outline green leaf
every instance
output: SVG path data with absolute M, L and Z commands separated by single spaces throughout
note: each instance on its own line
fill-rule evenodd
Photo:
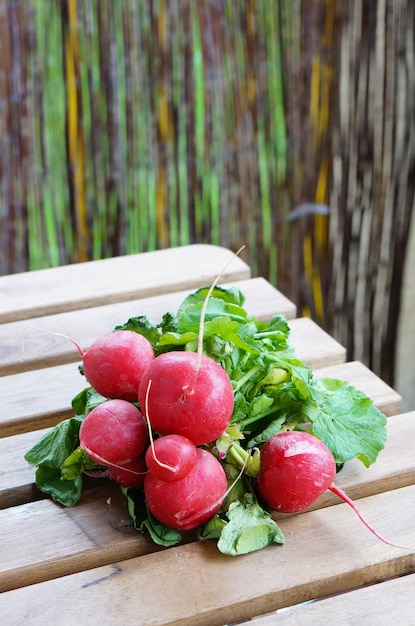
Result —
M 77 416 L 61 422 L 42 437 L 24 456 L 28 463 L 37 467 L 36 475 L 36 485 L 43 492 L 48 494 L 56 501 L 66 506 L 72 506 L 79 500 L 82 490 L 82 476 L 78 474 L 74 480 L 62 480 L 61 466 L 67 457 L 71 455 L 79 446 L 79 430 L 83 417 Z
M 219 515 L 215 515 L 204 525 L 197 528 L 197 536 L 198 540 L 218 539 L 227 523 Z
M 103 402 L 107 400 L 107 398 L 103 396 L 96 391 L 91 387 L 87 387 L 75 396 L 72 400 L 72 406 L 77 416 L 85 416 L 94 408 Z
M 173 332 L 177 331 L 177 317 L 171 313 L 167 312 L 163 315 L 161 323 L 159 325 L 162 334 L 168 332 Z
M 156 346 L 159 338 L 159 333 L 158 328 L 149 321 L 146 315 L 140 315 L 142 316 L 131 317 L 126 323 L 119 325 L 114 328 L 114 331 L 125 330 L 131 330 L 138 333 L 142 335 L 152 344 L 153 348 Z
M 276 419 L 272 420 L 263 430 L 248 441 L 247 445 L 248 449 L 264 443 L 273 436 L 281 431 L 282 426 L 286 420 L 286 413 L 284 413 Z
M 283 544 L 285 540 L 281 530 L 274 520 L 271 518 L 270 514 L 262 509 L 252 494 L 246 494 L 243 502 L 235 502 L 230 505 L 226 515 L 229 521 L 223 527 L 217 544 L 220 551 L 225 554 L 235 556 L 255 551 L 274 543 Z
M 79 429 L 84 417 L 76 416 L 71 418 L 64 420 L 45 434 L 24 456 L 25 460 L 31 465 L 36 466 L 43 464 L 60 468 L 65 459 L 79 446 Z
M 135 528 L 140 531 L 146 529 L 149 533 L 152 539 L 156 544 L 168 547 L 176 544 L 180 542 L 182 537 L 180 532 L 165 525 L 158 521 L 149 511 L 145 501 L 144 493 L 142 489 L 126 488 L 122 487 L 121 490 L 127 499 L 127 504 L 129 513 Z
M 235 286 L 226 288 L 219 286 L 215 286 L 212 292 L 212 296 L 217 299 L 221 299 L 225 301 L 238 306 L 242 308 L 245 302 L 245 297 L 243 293 L 239 288 Z M 196 290 L 195 295 L 199 299 L 204 302 L 210 287 L 206 287 Z
M 106 474 L 108 472 L 108 468 L 98 464 L 89 457 L 79 445 L 65 460 L 60 467 L 62 479 L 67 480 L 74 480 L 85 471 L 93 472 L 95 476 Z
M 215 300 L 217 306 L 219 301 L 224 301 L 222 306 L 231 305 L 236 305 L 244 317 L 248 314 L 242 308 L 245 301 L 245 298 L 243 294 L 237 287 L 225 288 L 216 286 L 211 293 L 208 304 L 208 308 L 211 307 L 211 303 Z M 183 300 L 178 310 L 177 317 L 179 318 L 186 315 L 188 311 L 198 306 L 200 310 L 203 305 L 209 291 L 210 287 L 206 286 L 201 288 L 190 294 Z
M 167 332 L 160 336 L 157 346 L 157 348 L 166 351 L 166 348 L 170 346 L 170 350 L 177 349 L 177 347 L 182 347 L 191 342 L 196 342 L 198 338 L 197 334 L 193 332 L 189 332 L 182 334 L 175 332 Z
M 313 396 L 318 399 L 317 406 L 310 413 L 312 424 L 312 432 L 324 442 L 331 451 L 338 465 L 356 457 L 367 467 L 373 463 L 386 443 L 386 426 L 387 420 L 384 414 L 376 408 L 367 396 L 352 386 L 345 384 L 336 384 L 332 381 L 316 381 L 313 391 Z
M 175 545 L 180 542 L 182 537 L 180 532 L 161 523 L 148 511 L 148 516 L 143 522 L 143 527 L 146 527 L 152 539 L 156 544 L 168 547 Z
M 41 491 L 51 496 L 53 500 L 67 507 L 72 507 L 78 502 L 81 496 L 83 483 L 81 474 L 74 480 L 62 480 L 61 473 L 59 468 L 42 463 L 36 471 L 36 484 Z

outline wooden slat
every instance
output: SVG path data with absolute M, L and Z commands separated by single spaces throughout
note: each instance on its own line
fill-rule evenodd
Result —
M 24 455 L 32 446 L 36 444 L 49 429 L 48 428 L 37 431 L 31 431 L 22 434 L 4 438 L 0 438 L 0 509 L 1 509 L 40 499 L 43 495 L 34 484 L 35 480 L 35 468 L 31 467 L 24 459 Z
M 20 433 L 32 429 L 38 429 L 53 425 L 59 421 L 73 414 L 70 404 L 72 398 L 87 385 L 84 378 L 80 375 L 75 363 L 62 365 L 0 377 L 0 392 L 5 410 L 0 416 L 0 436 L 8 436 Z M 341 362 L 345 354 L 344 348 L 333 339 L 316 324 L 309 319 L 298 318 L 291 321 L 291 342 L 299 358 L 311 367 L 317 366 L 323 362 L 327 365 Z
M 1 533 L 0 542 L 2 558 L 0 566 L 0 592 L 73 572 L 154 551 L 158 549 L 148 536 L 139 533 L 132 528 L 124 498 L 115 484 L 109 481 L 95 479 L 96 488 L 88 491 L 86 495 L 75 507 L 65 508 L 48 499 L 0 510 L 0 523 Z
M 18 321 L 0 325 L 0 375 L 4 375 L 76 361 L 80 356 L 71 342 L 53 333 L 61 333 L 73 338 L 85 349 L 99 336 L 112 331 L 116 325 L 124 323 L 131 317 L 145 314 L 153 324 L 160 322 L 164 313 L 168 311 L 175 313 L 178 307 L 190 291 L 186 290 L 177 292 L 85 309 L 44 316 L 34 319 Z M 249 314 L 267 322 L 277 311 L 291 320 L 297 314 L 295 305 L 263 278 L 258 278 L 231 283 L 241 289 L 246 299 L 244 306 Z M 22 360 L 22 345 L 24 349 L 24 357 Z
M 248 626 L 297 626 L 302 623 L 311 626 L 320 626 L 324 623 L 331 624 L 357 624 L 361 623 L 379 626 L 389 626 L 395 623 L 401 625 L 409 625 L 414 623 L 415 607 L 415 573 L 404 576 L 351 591 L 346 594 L 340 594 L 327 598 L 293 607 L 282 609 L 275 613 L 250 620 Z
M 180 247 L 63 266 L 0 277 L 0 323 L 14 321 L 64 311 L 80 309 L 152 295 L 193 288 L 211 283 L 232 258 L 231 264 L 223 271 L 223 280 L 231 281 L 250 278 L 250 269 L 248 265 L 230 251 L 222 247 L 205 244 L 194 244 Z
M 412 571 L 415 563 L 415 527 L 413 523 L 413 511 L 415 504 L 415 485 L 358 501 L 363 513 L 375 523 L 379 531 L 400 544 L 408 546 L 408 550 L 384 545 L 370 534 L 347 505 L 340 505 L 282 520 L 281 525 L 287 539 L 286 545 L 270 547 L 243 557 L 232 558 L 219 554 L 214 542 L 196 542 L 149 554 L 7 592 L 0 595 L 0 612 L 6 624 L 28 623 L 32 624 L 73 622 L 88 623 L 92 614 L 95 623 L 113 625 L 115 615 L 120 623 L 151 626 L 194 625 L 212 626 L 242 620 L 287 606 L 351 589 L 360 585 L 377 582 Z M 86 540 L 80 531 L 79 543 Z
M 291 331 L 290 336 L 290 340 L 296 351 L 297 357 L 314 369 L 330 366 L 337 364 L 344 363 L 346 358 L 346 349 L 313 321 L 309 318 L 298 318 L 289 322 Z
M 76 364 L 70 364 L 16 374 L 0 378 L 0 389 L 6 411 L 0 416 L 0 435 L 4 437 L 32 430 L 37 430 L 51 426 L 74 414 L 71 404 L 71 399 L 87 385 L 84 378 L 80 375 Z

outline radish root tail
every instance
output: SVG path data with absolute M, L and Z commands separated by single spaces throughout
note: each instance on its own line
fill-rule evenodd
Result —
M 382 536 L 372 525 L 364 516 L 353 500 L 341 489 L 333 484 L 329 488 L 329 489 L 351 507 L 368 530 L 374 534 L 378 539 L 384 543 L 393 547 L 401 548 L 407 550 L 411 549 L 396 543 L 390 541 Z
M 77 342 L 66 334 L 51 331 L 34 326 L 28 325 L 23 328 L 21 336 L 21 362 L 25 361 L 24 360 L 24 344 L 25 334 L 28 329 L 32 329 L 49 334 L 55 336 L 64 338 L 70 341 L 74 345 L 82 359 L 83 357 L 84 359 L 85 353 Z

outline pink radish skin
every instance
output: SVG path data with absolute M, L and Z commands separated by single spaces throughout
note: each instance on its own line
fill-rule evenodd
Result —
M 218 438 L 228 427 L 233 412 L 234 400 L 232 384 L 226 372 L 219 364 L 209 357 L 192 352 L 172 351 L 159 355 L 152 361 L 143 374 L 139 387 L 138 396 L 140 405 L 152 428 L 161 435 L 179 434 L 188 438 L 196 445 L 206 444 Z
M 61 333 L 51 333 L 66 338 L 75 346 L 83 361 L 83 371 L 89 383 L 98 393 L 107 398 L 114 399 L 121 399 L 133 402 L 137 401 L 137 391 L 143 372 L 155 357 L 154 351 L 150 342 L 142 335 L 133 331 L 125 330 L 120 330 L 101 336 L 85 352 L 73 338 Z
M 144 371 L 155 356 L 154 351 L 149 341 L 139 333 L 127 330 L 113 332 L 102 336 L 95 341 L 83 355 L 83 371 L 90 385 L 99 393 L 105 397 L 133 401 L 137 401 L 137 389 Z
M 130 487 L 139 488 L 143 487 L 145 475 L 147 473 L 147 469 L 144 455 L 142 454 L 137 458 L 122 465 L 108 466 L 109 476 L 119 484 L 124 487 Z
M 287 431 L 278 434 L 271 438 L 261 447 L 260 468 L 257 485 L 260 495 L 270 508 L 283 513 L 293 513 L 302 511 L 312 505 L 322 493 L 329 488 L 336 474 L 336 466 L 333 456 L 323 442 L 311 434 L 298 431 Z
M 227 481 L 224 469 L 218 460 L 209 452 L 201 448 L 197 448 L 197 460 L 191 471 L 182 480 L 170 481 L 163 481 L 150 472 L 145 475 L 144 490 L 147 504 L 150 511 L 159 521 L 177 530 L 190 530 L 207 521 L 220 509 L 227 490 Z
M 148 431 L 141 412 L 135 405 L 124 400 L 115 399 L 106 401 L 96 407 L 84 418 L 79 431 L 80 446 L 88 456 L 96 462 L 103 465 L 121 465 L 131 462 L 143 453 L 148 444 Z
M 336 473 L 336 465 L 332 454 L 323 442 L 309 433 L 301 431 L 286 431 L 273 436 L 261 447 L 260 468 L 257 480 L 257 485 L 259 494 L 263 500 L 271 509 L 284 513 L 296 513 L 304 510 L 311 506 L 326 490 L 330 490 L 351 506 L 363 523 L 378 539 L 387 544 L 396 547 L 403 547 L 389 541 L 379 534 L 365 518 L 355 503 L 339 488 L 332 483 Z
M 148 470 L 155 476 L 161 480 L 166 481 L 173 481 L 182 479 L 189 473 L 196 463 L 197 457 L 196 447 L 188 438 L 175 434 L 160 437 L 154 441 L 154 443 L 148 447 L 145 457 Z

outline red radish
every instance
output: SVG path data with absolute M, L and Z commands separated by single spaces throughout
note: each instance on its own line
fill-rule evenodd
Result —
M 89 457 L 96 462 L 103 465 L 123 465 L 135 459 L 143 453 L 148 443 L 148 431 L 141 412 L 135 405 L 124 400 L 115 399 L 106 401 L 97 406 L 84 418 L 79 431 L 80 446 Z
M 321 440 L 308 433 L 297 431 L 286 431 L 273 436 L 261 447 L 260 456 L 260 469 L 257 483 L 259 492 L 264 501 L 273 509 L 285 513 L 292 513 L 301 511 L 307 508 L 316 501 L 319 496 L 329 488 L 336 474 L 336 465 L 332 454 Z
M 98 393 L 107 398 L 128 400 L 134 403 L 137 399 L 137 390 L 142 374 L 148 365 L 155 357 L 154 350 L 150 342 L 142 334 L 129 330 L 119 330 L 99 337 L 85 352 L 75 340 L 63 333 L 50 333 L 69 340 L 75 346 L 83 361 L 83 371 L 89 383 Z
M 139 403 L 151 427 L 161 434 L 180 434 L 188 438 L 196 445 L 206 444 L 218 438 L 228 427 L 233 413 L 234 399 L 232 384 L 227 373 L 217 362 L 203 354 L 204 322 L 209 298 L 225 269 L 242 250 L 243 245 L 228 262 L 209 288 L 201 309 L 197 352 L 167 352 L 155 358 L 144 373 L 138 389 Z
M 172 434 L 157 438 L 153 444 L 148 447 L 145 457 L 148 470 L 155 476 L 161 480 L 168 481 L 179 480 L 189 473 L 196 463 L 197 457 L 196 447 L 188 438 L 176 434 Z
M 157 356 L 145 370 L 139 386 L 138 397 L 141 408 L 153 429 L 162 435 L 173 434 L 180 434 L 188 438 L 196 445 L 206 444 L 218 438 L 228 427 L 233 412 L 234 400 L 232 384 L 228 375 L 221 365 L 209 357 L 192 352 L 182 351 L 170 351 Z
M 172 481 L 162 481 L 150 471 L 145 475 L 144 490 L 147 504 L 150 511 L 160 522 L 178 530 L 190 530 L 207 521 L 220 509 L 227 490 L 227 481 L 224 469 L 219 461 L 209 452 L 201 448 L 197 448 L 197 459 L 195 464 L 188 474 L 180 480 Z
M 137 401 L 137 390 L 142 374 L 154 357 L 154 349 L 148 340 L 140 334 L 129 330 L 119 330 L 99 337 L 85 353 L 81 353 L 83 360 L 83 371 L 90 385 L 99 393 L 105 397 L 133 401 Z
M 332 482 L 336 474 L 336 466 L 333 455 L 323 442 L 308 432 L 298 431 L 285 431 L 275 435 L 262 445 L 260 453 L 260 469 L 257 479 L 258 493 L 270 508 L 283 513 L 295 513 L 305 510 L 315 502 L 327 489 L 339 496 L 342 500 L 351 506 L 364 524 L 378 539 L 392 546 L 397 546 L 381 536 L 365 518 L 356 505 L 341 489 L 335 486 Z
M 147 469 L 144 455 L 142 453 L 140 456 L 133 460 L 123 464 L 114 466 L 110 465 L 108 466 L 109 476 L 122 486 L 140 488 L 144 486 L 144 480 Z

